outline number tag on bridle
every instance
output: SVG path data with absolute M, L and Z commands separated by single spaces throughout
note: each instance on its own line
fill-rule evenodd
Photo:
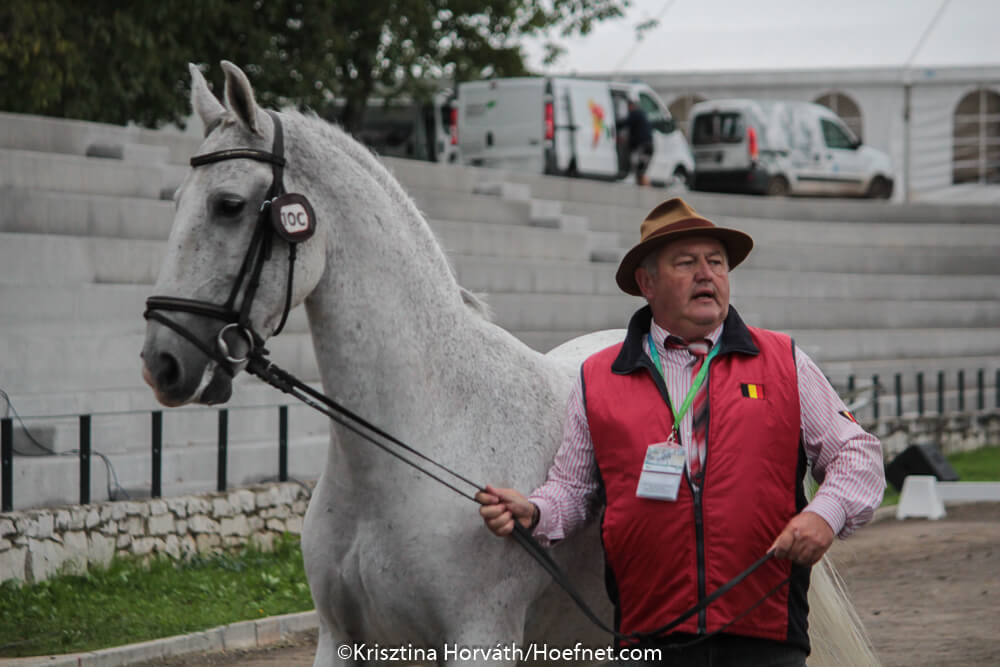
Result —
M 304 241 L 311 237 L 315 230 L 315 214 L 310 204 L 304 195 L 292 193 L 279 196 L 271 202 L 271 218 L 273 227 L 276 233 L 290 243 L 296 243 Z

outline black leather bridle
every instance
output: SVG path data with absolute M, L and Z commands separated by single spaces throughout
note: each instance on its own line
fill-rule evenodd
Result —
M 283 178 L 285 164 L 282 127 L 278 113 L 268 111 L 274 123 L 274 138 L 271 152 L 248 148 L 225 149 L 192 157 L 189 162 L 193 168 L 233 159 L 248 159 L 272 164 L 272 181 L 261 204 L 250 243 L 228 298 L 222 305 L 200 300 L 166 296 L 152 296 L 147 299 L 144 317 L 158 322 L 172 329 L 214 360 L 232 377 L 235 373 L 235 368 L 256 353 L 266 354 L 263 337 L 253 328 L 250 319 L 251 310 L 260 282 L 260 277 L 264 264 L 271 256 L 275 237 L 279 236 L 288 242 L 288 268 L 285 299 L 281 319 L 272 335 L 278 335 L 285 325 L 291 304 L 297 244 L 309 238 L 315 230 L 315 215 L 307 199 L 302 195 L 286 193 Z M 164 315 L 161 311 L 185 312 L 225 322 L 216 335 L 216 349 L 212 349 L 188 330 Z M 225 337 L 231 329 L 244 337 L 249 349 L 243 357 L 233 357 Z M 238 310 L 235 304 L 242 288 L 244 296 Z

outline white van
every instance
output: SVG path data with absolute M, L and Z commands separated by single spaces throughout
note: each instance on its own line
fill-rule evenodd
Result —
M 654 156 L 646 174 L 652 183 L 659 185 L 689 182 L 694 168 L 694 160 L 683 133 L 677 131 L 669 112 L 650 87 L 641 83 L 623 83 L 562 77 L 532 77 L 499 79 L 462 83 L 458 87 L 458 126 L 459 148 L 463 164 L 608 180 L 632 178 L 625 133 L 617 128 L 627 114 L 627 101 L 632 99 L 646 112 L 654 129 Z
M 419 103 L 407 97 L 401 96 L 387 101 L 377 97 L 370 99 L 357 138 L 380 155 L 449 163 L 458 163 L 458 146 L 456 130 L 457 116 L 454 94 L 449 88 L 436 93 L 431 102 Z
M 690 115 L 690 133 L 696 164 L 695 189 L 731 192 L 743 192 L 781 196 L 791 194 L 864 196 L 888 199 L 893 193 L 894 174 L 889 157 L 883 152 L 861 143 L 834 112 L 823 106 L 804 102 L 757 101 L 748 99 L 722 99 L 698 103 L 692 107 Z

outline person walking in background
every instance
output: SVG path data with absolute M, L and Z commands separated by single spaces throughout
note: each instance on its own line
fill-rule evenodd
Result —
M 513 489 L 489 486 L 477 495 L 482 519 L 495 535 L 509 535 L 516 520 L 546 545 L 563 539 L 597 516 L 602 506 L 601 531 L 606 560 L 608 591 L 616 608 L 616 626 L 621 633 L 647 632 L 666 624 L 773 549 L 774 555 L 743 582 L 661 639 L 664 646 L 681 644 L 718 632 L 703 643 L 667 652 L 663 665 L 803 665 L 809 652 L 807 595 L 811 566 L 820 560 L 836 536 L 846 537 L 871 518 L 885 488 L 881 443 L 859 426 L 817 366 L 787 335 L 746 325 L 730 302 L 729 272 L 747 257 L 754 243 L 744 232 L 717 227 L 677 197 L 658 205 L 640 225 L 641 239 L 622 259 L 615 281 L 625 293 L 644 297 L 648 304 L 633 315 L 624 340 L 585 359 L 569 400 L 562 444 L 543 484 L 528 497 Z M 820 485 L 810 502 L 806 498 L 803 480 L 808 465 Z
M 628 146 L 631 158 L 631 162 L 635 175 L 637 185 L 648 185 L 649 183 L 646 173 L 654 153 L 652 127 L 647 115 L 633 99 L 628 101 L 628 113 L 623 122 L 623 127 L 627 128 L 628 136 Z

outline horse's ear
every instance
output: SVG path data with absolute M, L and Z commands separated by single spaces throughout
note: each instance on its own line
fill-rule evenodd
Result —
M 242 70 L 234 64 L 228 61 L 222 61 L 221 65 L 225 73 L 225 93 L 227 102 L 230 109 L 243 124 L 251 131 L 256 134 L 260 134 L 257 118 L 257 107 L 250 82 Z
M 219 101 L 210 90 L 206 81 L 199 68 L 194 63 L 189 63 L 189 72 L 191 76 L 191 103 L 192 107 L 201 119 L 206 130 L 214 124 L 225 113 L 225 109 Z

